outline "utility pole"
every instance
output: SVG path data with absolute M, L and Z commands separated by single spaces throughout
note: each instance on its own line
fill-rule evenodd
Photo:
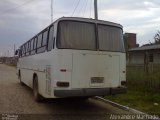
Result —
M 53 21 L 53 0 L 51 0 L 51 24 Z
M 16 47 L 14 43 L 14 57 L 15 55 Z
M 97 0 L 94 0 L 94 7 L 95 15 L 95 19 L 98 20 L 98 9 Z

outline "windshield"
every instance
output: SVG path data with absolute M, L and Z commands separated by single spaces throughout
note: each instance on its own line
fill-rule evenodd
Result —
M 58 32 L 58 36 L 57 47 L 61 49 L 77 49 L 90 50 L 94 50 L 111 51 L 115 51 L 124 52 L 123 37 L 122 29 L 117 27 L 104 25 L 99 24 L 98 23 L 97 28 L 95 23 L 80 22 L 72 21 L 62 21 L 59 23 Z M 98 33 L 98 36 L 96 36 L 97 34 L 95 33 Z

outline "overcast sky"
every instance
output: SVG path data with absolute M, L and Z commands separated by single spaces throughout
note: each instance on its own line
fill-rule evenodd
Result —
M 50 6 L 51 0 L 0 0 L 0 55 L 8 55 L 8 49 L 10 55 L 14 55 L 13 54 L 14 43 L 17 48 L 22 44 L 39 32 L 45 27 L 51 23 L 51 13 Z M 131 32 L 137 34 L 137 40 L 138 44 L 142 45 L 148 43 L 149 41 L 153 42 L 153 38 L 158 29 L 160 31 L 160 15 L 159 17 L 160 9 L 160 0 L 98 0 L 99 15 L 99 19 L 120 23 L 124 28 L 124 32 Z M 54 20 L 60 17 L 64 16 L 83 17 L 92 18 L 94 17 L 93 4 L 93 0 L 80 0 L 78 7 L 75 9 L 77 5 L 79 0 L 53 0 L 54 2 L 53 10 L 54 14 Z

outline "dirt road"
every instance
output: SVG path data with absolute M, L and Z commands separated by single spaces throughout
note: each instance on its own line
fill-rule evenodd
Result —
M 44 117 L 49 117 L 51 119 L 56 118 L 54 117 L 61 119 L 68 119 L 68 120 L 72 119 L 74 120 L 79 118 L 84 120 L 88 120 L 92 119 L 93 120 L 97 120 L 106 119 L 107 116 L 110 117 L 106 114 L 127 114 L 128 112 L 121 110 L 110 105 L 102 102 L 91 99 L 85 101 L 83 100 L 63 99 L 46 100 L 42 103 L 36 103 L 33 98 L 32 91 L 31 89 L 25 86 L 20 85 L 16 75 L 16 69 L 13 67 L 8 66 L 1 64 L 0 65 L 0 113 L 3 114 L 5 113 L 10 114 L 16 114 L 20 115 L 33 117 L 33 116 L 41 118 Z

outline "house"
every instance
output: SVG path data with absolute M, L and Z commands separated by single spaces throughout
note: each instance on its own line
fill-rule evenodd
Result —
M 128 54 L 128 58 L 127 63 L 130 64 L 147 64 L 149 63 L 160 64 L 160 44 L 155 44 L 157 45 L 151 45 L 139 47 L 135 48 L 129 49 Z

